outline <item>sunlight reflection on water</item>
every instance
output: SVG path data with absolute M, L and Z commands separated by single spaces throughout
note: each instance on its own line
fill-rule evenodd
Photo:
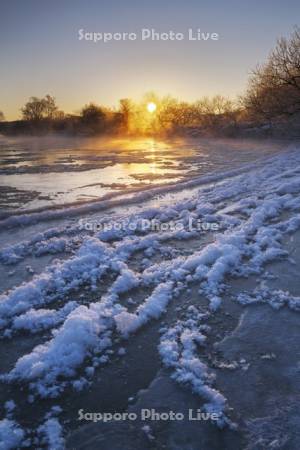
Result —
M 174 182 L 208 173 L 212 171 L 236 166 L 268 153 L 276 148 L 274 143 L 243 141 L 236 140 L 178 139 L 159 140 L 152 138 L 75 138 L 51 137 L 0 138 L 1 166 L 1 177 L 0 188 L 12 188 L 29 192 L 36 192 L 35 198 L 28 197 L 26 202 L 18 200 L 18 193 L 15 191 L 15 205 L 21 209 L 27 209 L 100 198 L 114 192 L 123 194 L 133 189 L 137 190 Z

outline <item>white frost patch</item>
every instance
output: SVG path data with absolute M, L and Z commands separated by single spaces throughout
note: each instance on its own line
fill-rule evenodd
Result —
M 117 329 L 124 337 L 128 337 L 128 335 L 134 332 L 144 324 L 148 322 L 152 318 L 158 319 L 165 310 L 167 305 L 171 298 L 172 294 L 173 282 L 161 283 L 163 284 L 158 285 L 151 295 L 147 298 L 143 304 L 138 307 L 136 313 L 129 313 L 126 311 L 121 312 L 114 317 L 116 323 Z
M 120 274 L 116 280 L 113 284 L 111 288 L 111 292 L 117 295 L 127 292 L 132 289 L 138 286 L 139 284 L 139 279 L 133 271 L 129 269 L 125 268 L 123 269 L 122 269 Z
M 101 319 L 101 312 L 94 308 L 92 309 L 85 306 L 80 306 L 73 311 L 68 317 L 62 326 L 56 332 L 53 339 L 45 344 L 37 346 L 31 353 L 20 358 L 17 362 L 14 368 L 6 377 L 8 381 L 16 379 L 32 381 L 39 379 L 36 385 L 37 390 L 41 396 L 56 395 L 61 391 L 56 379 L 61 376 L 68 378 L 75 376 L 76 370 L 83 362 L 87 355 L 97 348 L 100 349 L 111 345 L 110 339 L 105 335 L 100 339 L 100 333 L 106 331 L 105 323 Z
M 30 309 L 34 306 L 39 306 L 48 303 L 72 290 L 77 288 L 86 283 L 94 286 L 99 278 L 105 273 L 108 267 L 110 253 L 105 244 L 102 243 L 95 239 L 88 239 L 80 248 L 76 256 L 66 261 L 57 263 L 53 266 L 50 266 L 43 274 L 34 277 L 32 281 L 25 283 L 6 294 L 0 295 L 0 317 L 5 318 L 9 318 L 13 316 L 24 312 Z
M 272 308 L 276 309 L 280 309 L 284 306 L 288 306 L 292 310 L 300 313 L 300 297 L 296 297 L 291 295 L 288 291 L 276 290 L 272 290 L 266 287 L 265 288 L 259 289 L 254 290 L 252 294 L 246 293 L 241 293 L 237 295 L 236 300 L 239 303 L 245 306 L 253 304 L 262 303 L 269 304 Z
M 208 402 L 203 405 L 205 412 L 218 414 L 217 425 L 222 428 L 225 424 L 233 425 L 229 419 L 225 416 L 226 400 L 224 396 L 218 391 L 212 387 L 215 377 L 209 370 L 207 365 L 199 359 L 198 354 L 201 346 L 205 345 L 206 336 L 202 333 L 203 328 L 200 324 L 203 319 L 203 315 L 197 313 L 194 307 L 188 309 L 188 319 L 179 321 L 172 327 L 165 331 L 161 337 L 159 346 L 159 350 L 163 363 L 172 370 L 172 378 L 181 384 L 190 386 L 194 392 Z
M 73 301 L 69 301 L 65 306 L 58 310 L 52 309 L 37 309 L 39 310 L 32 309 L 25 313 L 17 317 L 13 320 L 12 329 L 15 330 L 24 330 L 29 331 L 32 333 L 36 333 L 56 326 L 60 323 L 64 321 L 69 314 L 76 308 L 79 306 L 77 302 Z
M 13 400 L 10 400 L 5 402 L 4 406 L 7 412 L 10 413 L 16 408 L 16 404 L 15 403 Z
M 56 254 L 71 250 L 78 241 L 78 238 L 71 239 L 60 237 L 51 237 L 61 232 L 55 229 L 50 229 L 44 233 L 40 233 L 31 240 L 22 242 L 6 247 L 0 251 L 0 260 L 3 264 L 8 265 L 16 264 L 28 256 L 40 256 L 48 254 Z
M 25 433 L 15 421 L 7 419 L 2 419 L 4 420 L 0 420 L 0 450 L 7 450 L 19 448 L 21 445 L 25 435 Z
M 62 427 L 59 422 L 57 418 L 51 418 L 46 420 L 42 425 L 38 427 L 37 431 L 40 438 L 41 443 L 48 446 L 47 448 L 55 450 L 63 450 L 65 447 L 65 442 L 63 436 L 63 432 Z

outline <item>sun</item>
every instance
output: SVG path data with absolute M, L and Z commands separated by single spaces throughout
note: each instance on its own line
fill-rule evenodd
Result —
M 157 107 L 157 106 L 154 102 L 150 102 L 147 104 L 147 108 L 148 112 L 153 113 L 156 111 Z

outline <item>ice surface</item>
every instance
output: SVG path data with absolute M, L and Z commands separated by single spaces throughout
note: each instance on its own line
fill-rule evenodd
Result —
M 0 296 L 0 316 L 1 338 L 13 341 L 23 333 L 40 336 L 39 344 L 24 348 L 0 380 L 13 386 L 16 382 L 29 389 L 33 403 L 40 397 L 62 397 L 67 388 L 81 390 L 92 383 L 97 373 L 97 367 L 113 358 L 110 349 L 127 359 L 126 347 L 148 324 L 162 320 L 177 299 L 193 285 L 199 290 L 199 298 L 205 299 L 205 313 L 200 313 L 196 304 L 186 317 L 175 317 L 165 325 L 160 339 L 159 350 L 162 364 L 170 369 L 172 378 L 182 385 L 187 386 L 203 400 L 205 411 L 219 413 L 218 426 L 232 425 L 225 396 L 215 386 L 215 376 L 201 354 L 209 328 L 205 320 L 225 309 L 224 292 L 233 277 L 262 276 L 266 264 L 290 256 L 283 244 L 284 237 L 296 232 L 300 227 L 300 153 L 297 149 L 261 160 L 244 167 L 184 183 L 180 188 L 197 187 L 190 196 L 175 203 L 146 207 L 142 204 L 138 211 L 117 214 L 113 223 L 123 223 L 125 218 L 128 225 L 108 232 L 81 230 L 77 223 L 67 227 L 58 222 L 72 214 L 86 213 L 86 219 L 104 206 L 92 204 L 53 211 L 19 215 L 3 221 L 2 226 L 24 227 L 24 240 L 8 243 L 0 253 L 2 266 L 27 267 L 32 258 L 37 262 L 45 255 L 62 255 L 61 259 L 50 259 L 38 274 L 32 274 Z M 254 304 L 268 304 L 276 310 L 286 306 L 293 312 L 299 312 L 300 299 L 286 290 L 261 288 L 249 292 L 238 293 L 235 300 L 246 307 Z M 59 447 L 63 443 L 61 426 L 56 418 L 50 418 L 38 429 L 45 443 Z M 13 419 L 4 418 L 0 424 L 0 433 L 7 436 L 7 448 L 15 448 L 25 437 L 25 433 Z M 217 231 L 189 230 L 190 218 L 220 225 Z M 181 229 L 143 229 L 142 222 L 145 218 L 154 220 L 159 225 L 173 223 L 181 225 Z M 168 187 L 142 192 L 139 196 L 139 201 L 167 191 Z M 37 234 L 26 237 L 26 230 L 30 230 L 33 223 L 42 228 Z M 50 218 L 58 220 L 47 230 L 47 222 Z M 181 304 L 176 304 L 180 316 Z

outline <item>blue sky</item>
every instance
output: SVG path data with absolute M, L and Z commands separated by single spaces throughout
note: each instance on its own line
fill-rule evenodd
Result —
M 117 105 L 119 98 L 130 97 L 137 99 L 151 89 L 162 95 L 169 94 L 188 100 L 194 100 L 204 95 L 224 94 L 234 98 L 245 89 L 249 71 L 259 62 L 263 62 L 279 36 L 289 34 L 300 19 L 300 2 L 292 0 L 282 1 L 273 0 L 244 2 L 234 0 L 220 1 L 189 0 L 185 1 L 155 0 L 150 1 L 118 0 L 43 0 L 1 0 L 0 23 L 0 108 L 8 119 L 18 118 L 20 108 L 31 95 L 42 96 L 48 93 L 55 96 L 60 107 L 67 112 L 77 112 L 82 105 L 91 101 L 109 105 Z M 87 31 L 102 32 L 139 32 L 143 28 L 154 28 L 159 31 L 173 31 L 186 33 L 188 28 L 199 28 L 206 32 L 217 32 L 221 38 L 217 41 L 204 42 L 178 41 L 126 41 L 95 44 L 78 40 L 78 30 L 82 28 Z

